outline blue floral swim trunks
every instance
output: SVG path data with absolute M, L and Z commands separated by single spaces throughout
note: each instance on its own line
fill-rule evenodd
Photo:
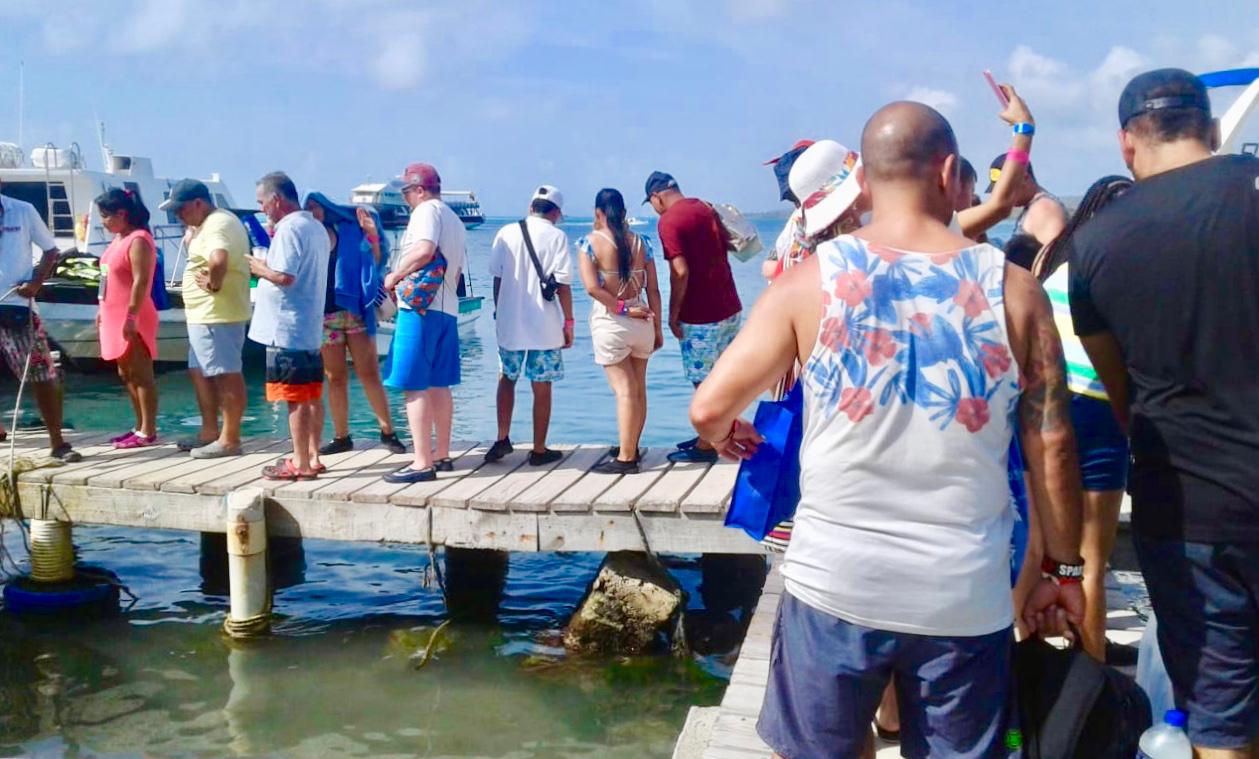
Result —
M 694 384 L 698 384 L 705 380 L 712 369 L 717 359 L 731 343 L 737 334 L 741 325 L 741 312 L 717 323 L 696 325 L 682 323 L 681 355 L 687 380 Z
M 527 380 L 531 382 L 558 382 L 565 376 L 561 349 L 533 350 L 507 350 L 499 348 L 500 373 L 503 377 L 514 382 L 521 376 L 522 369 Z

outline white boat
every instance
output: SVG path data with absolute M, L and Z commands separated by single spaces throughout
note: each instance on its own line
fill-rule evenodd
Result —
M 1218 89 L 1241 86 L 1246 88 L 1219 119 L 1221 143 L 1218 152 L 1223 153 L 1239 152 L 1252 155 L 1259 155 L 1259 142 L 1242 142 L 1242 127 L 1259 104 L 1259 68 L 1245 68 L 1218 71 L 1201 74 L 1200 78 L 1209 89 Z
M 156 211 L 176 180 L 155 176 L 150 158 L 117 154 L 102 143 L 103 170 L 89 170 L 77 144 L 61 149 L 50 143 L 32 150 L 28 160 L 21 146 L 0 142 L 0 179 L 3 195 L 30 202 L 44 219 L 62 252 L 97 259 L 113 237 L 103 228 L 93 199 L 110 187 L 135 191 L 152 214 L 151 227 L 155 241 L 163 257 L 172 308 L 161 313 L 157 344 L 159 361 L 186 362 L 188 346 L 179 285 L 183 274 L 179 251 L 184 229 L 172 213 Z M 91 277 L 54 276 L 45 284 L 37 298 L 39 312 L 53 347 L 68 367 L 99 362 L 99 344 L 95 321 L 97 312 L 97 281 Z M 204 181 L 220 207 L 233 207 L 232 194 L 216 173 Z M 90 272 L 96 262 L 89 260 L 83 270 Z
M 649 223 L 647 221 L 633 216 L 631 216 L 626 219 L 626 224 L 631 227 L 645 226 Z
M 365 204 L 373 206 L 378 212 L 386 229 L 404 229 L 409 220 L 410 211 L 401 194 L 401 183 L 398 179 L 383 183 L 365 183 L 352 188 L 349 202 L 353 205 Z M 469 230 L 484 224 L 485 216 L 473 191 L 456 191 L 442 192 L 441 198 L 456 214 Z

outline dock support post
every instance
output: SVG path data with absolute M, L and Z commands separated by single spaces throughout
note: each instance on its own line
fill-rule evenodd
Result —
M 502 599 L 507 577 L 510 554 L 505 551 L 460 548 L 447 546 L 444 550 L 448 612 L 449 617 L 460 622 L 491 623 L 495 622 Z
M 268 634 L 270 627 L 271 598 L 268 579 L 266 526 L 263 492 L 256 488 L 243 488 L 227 494 L 227 515 L 226 524 L 230 603 L 230 611 L 224 626 L 225 631 L 235 639 Z

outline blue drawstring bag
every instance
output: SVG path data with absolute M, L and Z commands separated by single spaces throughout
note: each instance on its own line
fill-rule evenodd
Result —
M 756 412 L 754 425 L 764 440 L 753 457 L 741 463 L 731 501 L 725 520 L 725 526 L 741 528 L 754 539 L 761 540 L 779 523 L 793 516 L 800 498 L 800 450 L 803 433 L 803 400 L 801 382 L 797 382 L 783 400 L 760 402 Z
M 156 248 L 156 264 L 151 289 L 151 298 L 157 311 L 169 310 L 172 306 L 166 288 L 166 281 L 163 255 L 161 249 Z

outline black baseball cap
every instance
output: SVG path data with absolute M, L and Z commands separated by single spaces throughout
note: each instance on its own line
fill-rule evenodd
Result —
M 989 176 L 989 183 L 984 194 L 990 194 L 994 190 L 996 181 L 998 180 L 1003 169 L 1007 154 L 1003 153 L 993 159 L 990 165 Z M 1034 175 L 1031 164 L 1028 162 L 1027 169 L 1028 175 L 1034 179 Z
M 176 212 L 182 205 L 200 198 L 213 205 L 213 202 L 208 187 L 200 181 L 193 179 L 183 179 L 174 184 L 167 199 L 157 206 L 159 210 Z
M 789 201 L 797 205 L 799 201 L 790 187 L 789 180 L 790 172 L 796 161 L 814 142 L 810 140 L 802 140 L 789 151 L 767 163 L 772 163 L 774 172 L 780 191 L 780 199 Z
M 659 171 L 653 171 L 646 180 L 645 187 L 645 197 L 642 203 L 647 203 L 652 195 L 661 192 L 668 190 L 677 190 L 679 187 L 677 182 L 672 175 Z
M 1206 87 L 1196 75 L 1182 69 L 1166 68 L 1140 74 L 1129 82 L 1121 94 L 1118 105 L 1118 115 L 1121 128 L 1126 128 L 1127 123 L 1134 117 L 1155 111 L 1176 108 L 1196 108 L 1211 116 L 1211 107 Z

